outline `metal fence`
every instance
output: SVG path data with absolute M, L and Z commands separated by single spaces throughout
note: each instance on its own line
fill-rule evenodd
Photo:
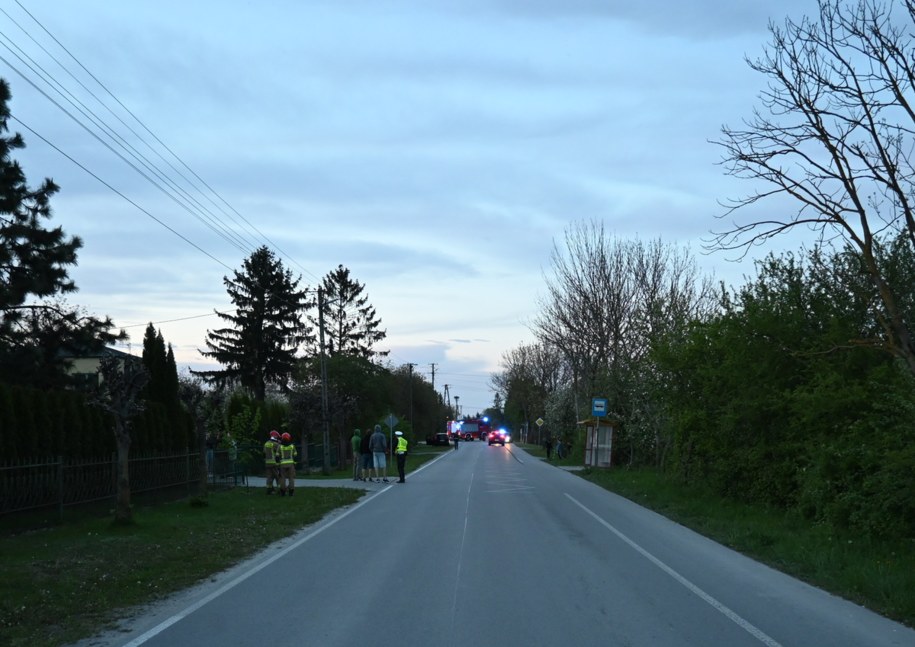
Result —
M 117 483 L 117 456 L 113 453 L 110 458 L 89 460 L 73 459 L 60 456 L 55 459 L 16 461 L 0 461 L 0 516 L 36 510 L 56 510 L 61 519 L 68 507 L 104 501 L 115 502 Z M 195 491 L 199 478 L 201 456 L 197 453 L 137 456 L 129 458 L 130 494 L 138 495 L 182 488 L 189 494 Z M 215 451 L 209 471 L 209 484 L 219 486 L 230 486 L 247 483 L 247 475 L 263 473 L 263 460 L 260 447 L 246 446 L 231 452 L 220 449 Z M 299 464 L 304 471 L 316 471 L 322 464 L 323 446 L 308 444 L 307 462 L 299 452 Z M 336 466 L 338 458 L 336 448 L 331 446 L 331 464 Z
M 84 460 L 61 457 L 52 460 L 10 461 L 0 463 L 0 515 L 24 511 L 56 508 L 62 517 L 65 507 L 107 500 L 114 501 L 116 494 L 117 470 L 117 457 L 113 454 L 109 459 Z M 190 490 L 198 481 L 200 455 L 196 453 L 132 457 L 129 461 L 130 488 L 133 495 L 180 487 Z

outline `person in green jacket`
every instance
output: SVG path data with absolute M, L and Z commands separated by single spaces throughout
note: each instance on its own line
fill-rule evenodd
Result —
M 297 451 L 295 446 L 289 433 L 284 432 L 281 437 L 281 443 L 279 451 L 280 475 L 280 496 L 286 496 L 287 492 L 289 496 L 293 496 L 295 487 L 295 460 L 297 456 Z
M 351 438 L 351 442 L 353 461 L 353 481 L 357 481 L 360 480 L 361 449 L 361 444 L 362 440 L 361 435 L 361 429 L 356 428 Z

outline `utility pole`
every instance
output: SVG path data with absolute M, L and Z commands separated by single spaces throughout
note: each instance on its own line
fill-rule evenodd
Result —
M 325 476 L 330 474 L 330 441 L 328 407 L 327 382 L 327 372 L 325 352 L 324 319 L 324 297 L 323 288 L 319 287 L 318 292 L 319 343 L 320 351 L 320 361 L 322 392 L 323 447 L 323 457 L 322 472 Z
M 456 419 L 460 419 L 460 411 L 459 402 L 460 396 L 455 395 L 455 417 Z
M 410 402 L 409 417 L 411 428 L 415 431 L 413 416 L 413 369 L 415 365 L 414 363 L 408 363 L 409 371 L 409 400 Z
M 436 363 L 432 363 L 430 364 L 431 368 L 431 383 L 432 389 L 434 392 L 435 388 L 435 373 Z

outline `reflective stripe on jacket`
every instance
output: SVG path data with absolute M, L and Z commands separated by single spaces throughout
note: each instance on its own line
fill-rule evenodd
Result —
M 296 448 L 292 443 L 287 445 L 281 445 L 280 450 L 280 459 L 279 461 L 281 465 L 292 465 L 297 454 Z
M 270 465 L 271 463 L 275 464 L 279 464 L 278 445 L 274 441 L 268 440 L 264 445 L 265 464 Z
M 404 437 L 400 436 L 397 440 L 397 444 L 396 453 L 399 454 L 406 454 L 408 446 L 408 441 Z

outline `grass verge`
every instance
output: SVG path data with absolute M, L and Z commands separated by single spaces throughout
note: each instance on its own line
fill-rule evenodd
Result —
M 869 538 L 813 523 L 784 512 L 728 501 L 700 488 L 687 486 L 654 470 L 635 470 L 615 469 L 580 472 L 582 477 L 659 513 L 714 540 L 782 571 L 910 626 L 915 626 L 915 541 L 892 541 Z
M 40 645 L 50 647 L 71 643 L 113 626 L 133 606 L 149 603 L 193 584 L 227 568 L 269 545 L 324 517 L 329 511 L 356 502 L 364 493 L 360 490 L 337 488 L 302 488 L 297 489 L 294 497 L 267 497 L 261 488 L 239 488 L 211 493 L 202 506 L 195 499 L 135 510 L 135 524 L 128 527 L 113 527 L 109 519 L 87 519 L 48 529 L 23 533 L 1 538 L 2 572 L 0 579 L 0 644 L 11 647 Z
M 211 492 L 204 506 L 194 499 L 155 506 L 135 508 L 135 525 L 125 528 L 110 525 L 111 514 L 100 517 L 69 515 L 66 524 L 20 533 L 30 520 L 41 526 L 44 515 L 4 520 L 0 549 L 0 646 L 13 647 L 40 645 L 50 647 L 72 643 L 111 627 L 133 607 L 151 602 L 188 587 L 245 559 L 273 542 L 319 520 L 334 509 L 354 503 L 364 492 L 353 489 L 298 487 L 294 498 L 267 497 L 261 488 L 241 488 Z M 407 459 L 407 474 L 449 448 L 417 446 Z M 352 467 L 343 467 L 328 475 L 298 473 L 297 479 L 352 479 Z M 387 476 L 396 475 L 396 462 L 390 461 Z

